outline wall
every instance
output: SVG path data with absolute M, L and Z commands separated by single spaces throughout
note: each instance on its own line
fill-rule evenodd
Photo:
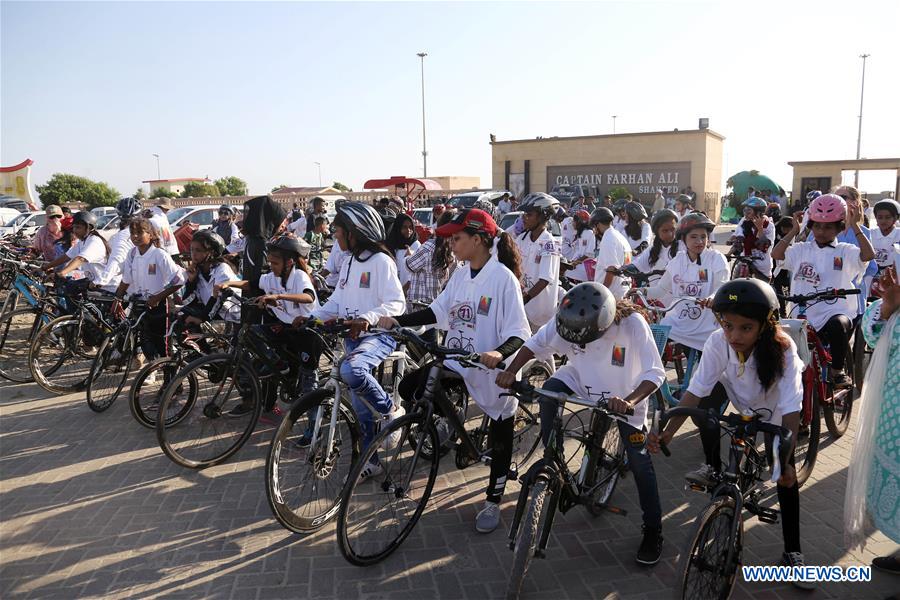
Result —
M 177 207 L 184 206 L 214 204 L 222 204 L 241 205 L 246 201 L 256 196 L 246 196 L 205 197 L 193 198 L 174 198 L 170 200 Z M 270 194 L 272 198 L 289 211 L 296 201 L 298 207 L 304 210 L 310 205 L 312 198 L 319 196 L 327 199 L 331 196 L 327 194 Z M 416 206 L 431 206 L 432 198 L 453 196 L 459 194 L 471 192 L 470 189 L 443 190 L 427 191 L 416 202 Z M 384 196 L 384 192 L 346 192 L 339 195 L 353 201 L 367 202 L 371 204 Z
M 481 187 L 480 177 L 460 176 L 441 176 L 437 177 L 431 177 L 427 178 L 439 183 L 444 190 L 478 189 Z

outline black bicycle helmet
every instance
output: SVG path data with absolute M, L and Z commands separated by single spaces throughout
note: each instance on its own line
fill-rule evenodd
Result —
M 681 203 L 687 206 L 693 206 L 693 201 L 692 197 L 686 194 L 681 194 L 676 197 L 676 202 Z
M 226 245 L 222 237 L 211 229 L 195 231 L 192 237 L 192 241 L 199 241 L 210 253 L 212 258 L 219 258 L 226 253 Z
M 220 213 L 224 212 L 228 212 L 232 216 L 236 214 L 236 209 L 235 207 L 231 205 L 224 204 L 219 207 L 218 212 Z
M 344 225 L 354 231 L 356 235 L 372 243 L 383 243 L 385 239 L 385 224 L 378 212 L 372 206 L 359 202 L 347 202 L 340 205 L 336 210 L 336 220 L 339 224 Z
M 648 216 L 644 207 L 638 202 L 632 201 L 625 204 L 625 210 L 628 217 L 633 221 L 639 221 L 647 218 Z
M 73 224 L 79 222 L 89 226 L 93 229 L 96 225 L 97 219 L 95 215 L 89 211 L 80 211 L 73 216 Z
M 626 206 L 629 202 L 627 199 L 622 198 L 615 201 L 612 206 L 612 211 L 617 213 L 623 210 L 625 210 Z
M 129 197 L 122 197 L 117 203 L 115 208 L 118 215 L 121 219 L 129 219 L 139 214 L 142 210 L 142 203 L 137 198 Z
M 679 223 L 678 228 L 678 234 L 679 238 L 683 238 L 692 230 L 698 228 L 703 228 L 710 234 L 715 228 L 715 224 L 704 214 L 699 212 L 695 212 L 684 216 Z
M 678 219 L 677 214 L 673 211 L 669 209 L 662 209 L 654 213 L 650 223 L 652 232 L 656 236 L 662 224 L 668 220 L 674 220 L 677 224 Z
M 559 207 L 559 201 L 551 196 L 545 193 L 538 192 L 527 195 L 522 201 L 518 209 L 526 213 L 531 211 L 538 212 L 545 221 L 551 218 Z
M 598 223 L 611 224 L 614 218 L 612 211 L 608 208 L 604 207 L 599 207 L 592 212 L 590 219 L 591 227 Z
M 555 319 L 558 334 L 565 340 L 573 344 L 585 345 L 600 338 L 613 322 L 616 314 L 616 300 L 610 291 L 604 286 L 595 282 L 585 282 L 577 285 L 567 292 L 560 303 Z
M 292 254 L 305 258 L 309 256 L 311 246 L 302 239 L 287 235 L 282 235 L 266 244 L 266 251 L 269 252 L 275 250 Z
M 760 307 L 769 312 L 778 315 L 779 303 L 775 291 L 770 285 L 760 280 L 752 279 L 735 279 L 723 284 L 714 295 L 711 307 L 714 312 L 724 312 L 728 307 L 737 306 L 743 307 L 752 306 Z
M 896 218 L 900 215 L 900 205 L 895 201 L 891 199 L 884 199 L 875 203 L 873 207 L 873 211 L 877 213 L 877 211 L 882 210 L 886 210 L 890 211 L 892 215 Z

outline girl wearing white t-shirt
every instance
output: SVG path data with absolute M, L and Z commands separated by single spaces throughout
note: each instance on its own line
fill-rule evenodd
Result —
M 652 240 L 652 235 L 651 226 L 646 222 L 647 216 L 646 211 L 640 203 L 633 201 L 626 204 L 625 208 L 626 218 L 625 224 L 622 231 L 632 250 L 632 254 L 636 256 L 642 253 L 650 244 Z
M 492 217 L 480 209 L 462 210 L 450 223 L 438 228 L 436 234 L 443 237 L 451 237 L 456 258 L 466 262 L 456 270 L 443 291 L 427 309 L 398 317 L 382 319 L 379 324 L 384 328 L 435 324 L 447 332 L 444 344 L 480 353 L 480 363 L 492 370 L 503 360 L 513 355 L 531 334 L 522 299 L 520 281 L 520 260 L 516 244 L 508 233 L 500 232 Z M 463 375 L 467 390 L 479 407 L 490 417 L 489 442 L 492 457 L 485 505 L 476 517 L 476 531 L 488 534 L 500 524 L 499 503 L 502 498 L 511 462 L 515 416 L 518 406 L 514 397 L 500 397 L 501 390 L 495 383 L 496 372 L 480 369 L 467 369 L 452 360 L 445 360 L 444 367 Z M 423 390 L 431 364 L 406 375 L 398 388 L 405 402 L 411 403 Z
M 707 338 L 719 327 L 714 315 L 706 306 L 713 295 L 729 277 L 728 266 L 724 255 L 716 250 L 708 247 L 709 235 L 715 227 L 706 215 L 699 213 L 691 213 L 679 221 L 678 236 L 686 248 L 668 263 L 665 272 L 657 284 L 648 288 L 648 296 L 658 299 L 688 297 L 695 298 L 696 302 L 687 300 L 681 302 L 662 319 L 661 324 L 671 326 L 669 338 L 675 342 L 696 350 L 701 350 Z
M 574 214 L 575 235 L 572 242 L 572 249 L 570 262 L 573 268 L 566 273 L 567 278 L 577 282 L 587 281 L 589 278 L 583 264 L 585 260 L 594 260 L 595 254 L 596 240 L 590 224 L 591 214 L 584 210 L 579 210 Z
M 683 407 L 698 407 L 718 410 L 728 400 L 742 414 L 760 414 L 763 421 L 787 428 L 793 433 L 792 446 L 797 439 L 803 395 L 802 372 L 804 367 L 794 343 L 783 331 L 777 321 L 779 306 L 774 290 L 767 283 L 754 279 L 738 279 L 724 284 L 712 300 L 711 306 L 723 326 L 706 340 L 699 364 L 679 405 Z M 784 546 L 782 565 L 802 568 L 804 561 L 800 544 L 800 515 L 799 492 L 792 449 L 788 465 L 781 464 L 777 487 Z M 706 459 L 700 469 L 687 475 L 688 482 L 705 486 L 714 486 L 719 480 L 716 475 L 722 468 L 718 428 L 706 428 L 697 423 Z M 647 445 L 651 452 L 658 452 L 660 444 L 669 444 L 686 417 L 673 417 L 659 436 L 651 432 Z
M 66 278 L 65 294 L 77 295 L 85 291 L 90 282 L 99 281 L 110 253 L 110 248 L 107 242 L 95 229 L 96 216 L 87 211 L 82 211 L 75 214 L 73 218 L 72 231 L 77 240 L 66 253 L 43 266 L 43 271 L 50 272 L 59 266 L 63 266 L 57 273 L 58 277 Z M 113 285 L 105 287 L 110 291 L 116 290 L 117 280 Z
M 194 233 L 191 243 L 191 261 L 186 273 L 185 305 L 181 312 L 191 331 L 199 331 L 200 323 L 214 319 L 224 319 L 235 322 L 240 320 L 240 305 L 233 301 L 227 301 L 219 306 L 216 312 L 211 312 L 217 303 L 215 288 L 225 282 L 238 281 L 238 277 L 224 258 L 226 246 L 222 237 L 210 230 L 201 230 Z
M 773 261 L 769 252 L 775 241 L 775 224 L 765 213 L 768 204 L 760 198 L 753 197 L 743 203 L 744 215 L 738 223 L 733 236 L 729 242 L 734 245 L 732 253 L 741 256 L 750 257 L 757 277 L 768 282 L 772 278 Z
M 900 228 L 896 227 L 900 205 L 894 200 L 887 199 L 877 202 L 874 206 L 874 218 L 878 226 L 870 229 L 871 242 L 876 254 L 875 260 L 878 266 L 879 272 L 888 267 L 893 265 L 896 253 L 894 245 L 900 243 Z
M 128 290 L 132 295 L 145 299 L 147 307 L 145 316 L 140 323 L 143 331 L 142 346 L 144 355 L 148 361 L 164 355 L 166 350 L 165 339 L 167 324 L 167 298 L 180 290 L 184 283 L 183 269 L 175 264 L 170 254 L 160 247 L 160 240 L 156 231 L 149 219 L 139 218 L 131 221 L 129 229 L 134 247 L 129 253 L 122 267 L 122 280 L 116 291 L 117 299 L 112 308 L 113 314 L 121 314 L 119 303 Z
M 661 528 L 662 513 L 656 477 L 650 456 L 644 451 L 648 398 L 664 380 L 665 373 L 660 356 L 648 325 L 632 304 L 625 302 L 618 304 L 608 289 L 591 281 L 574 287 L 564 296 L 556 316 L 529 339 L 511 364 L 497 378 L 497 384 L 507 388 L 514 382 L 516 374 L 534 356 L 552 360 L 554 354 L 567 357 L 569 361 L 542 385 L 545 390 L 577 395 L 586 399 L 605 398 L 612 412 L 624 413 L 633 408 L 634 414 L 617 421 L 619 436 L 625 446 L 629 468 L 635 479 L 642 511 L 644 537 L 637 555 L 637 562 L 650 566 L 658 561 L 662 545 Z M 548 443 L 557 409 L 552 402 L 540 402 L 541 433 L 544 444 Z
M 632 253 L 631 248 L 625 237 L 612 226 L 613 216 L 609 208 L 601 207 L 594 211 L 591 218 L 594 234 L 597 241 L 595 274 L 594 281 L 603 285 L 611 291 L 616 300 L 622 299 L 629 284 L 629 280 L 613 273 L 617 269 L 631 263 Z
M 664 209 L 654 213 L 651 222 L 652 242 L 649 249 L 633 259 L 632 263 L 643 273 L 648 273 L 654 271 L 664 271 L 671 260 L 676 256 L 679 251 L 684 249 L 682 242 L 676 242 L 676 232 L 678 217 L 672 210 Z M 659 281 L 661 275 L 655 275 L 647 281 L 651 285 Z M 670 302 L 671 298 L 665 297 L 661 299 L 665 305 Z
M 405 292 L 409 289 L 411 274 L 406 265 L 406 259 L 413 254 L 421 245 L 417 238 L 413 220 L 409 215 L 401 214 L 396 217 L 387 235 L 386 245 L 393 253 L 397 267 L 398 277 Z
M 545 225 L 554 213 L 554 208 L 559 202 L 547 194 L 539 193 L 529 195 L 520 206 L 526 232 L 514 237 L 521 257 L 521 283 L 526 315 L 533 332 L 552 318 L 555 313 L 558 297 L 560 257 L 560 249 Z

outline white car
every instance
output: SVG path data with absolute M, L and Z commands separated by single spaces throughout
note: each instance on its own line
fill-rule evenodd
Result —
M 99 219 L 104 216 L 111 215 L 115 215 L 116 211 L 115 207 L 104 206 L 100 207 L 95 207 L 89 211 Z
M 197 205 L 193 206 L 186 206 L 177 208 L 170 211 L 166 215 L 173 232 L 184 224 L 189 222 L 198 225 L 198 229 L 207 229 L 218 220 L 218 212 L 220 205 Z
M 120 217 L 115 213 L 109 214 L 98 217 L 97 224 L 97 229 L 101 236 L 105 238 L 108 241 L 113 235 L 119 231 L 119 227 Z
M 35 211 L 33 212 L 21 213 L 4 226 L 0 227 L 0 237 L 16 234 L 20 232 L 29 237 L 34 235 L 38 229 L 46 223 L 46 214 L 42 211 Z
M 0 207 L 0 226 L 4 226 L 22 214 L 20 211 L 14 208 Z

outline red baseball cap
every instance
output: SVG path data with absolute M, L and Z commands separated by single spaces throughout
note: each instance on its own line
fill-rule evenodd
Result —
M 491 237 L 496 236 L 498 229 L 497 225 L 493 218 L 483 210 L 473 208 L 464 210 L 458 214 L 448 223 L 437 228 L 436 235 L 440 237 L 449 237 L 465 229 L 476 232 L 482 232 Z

